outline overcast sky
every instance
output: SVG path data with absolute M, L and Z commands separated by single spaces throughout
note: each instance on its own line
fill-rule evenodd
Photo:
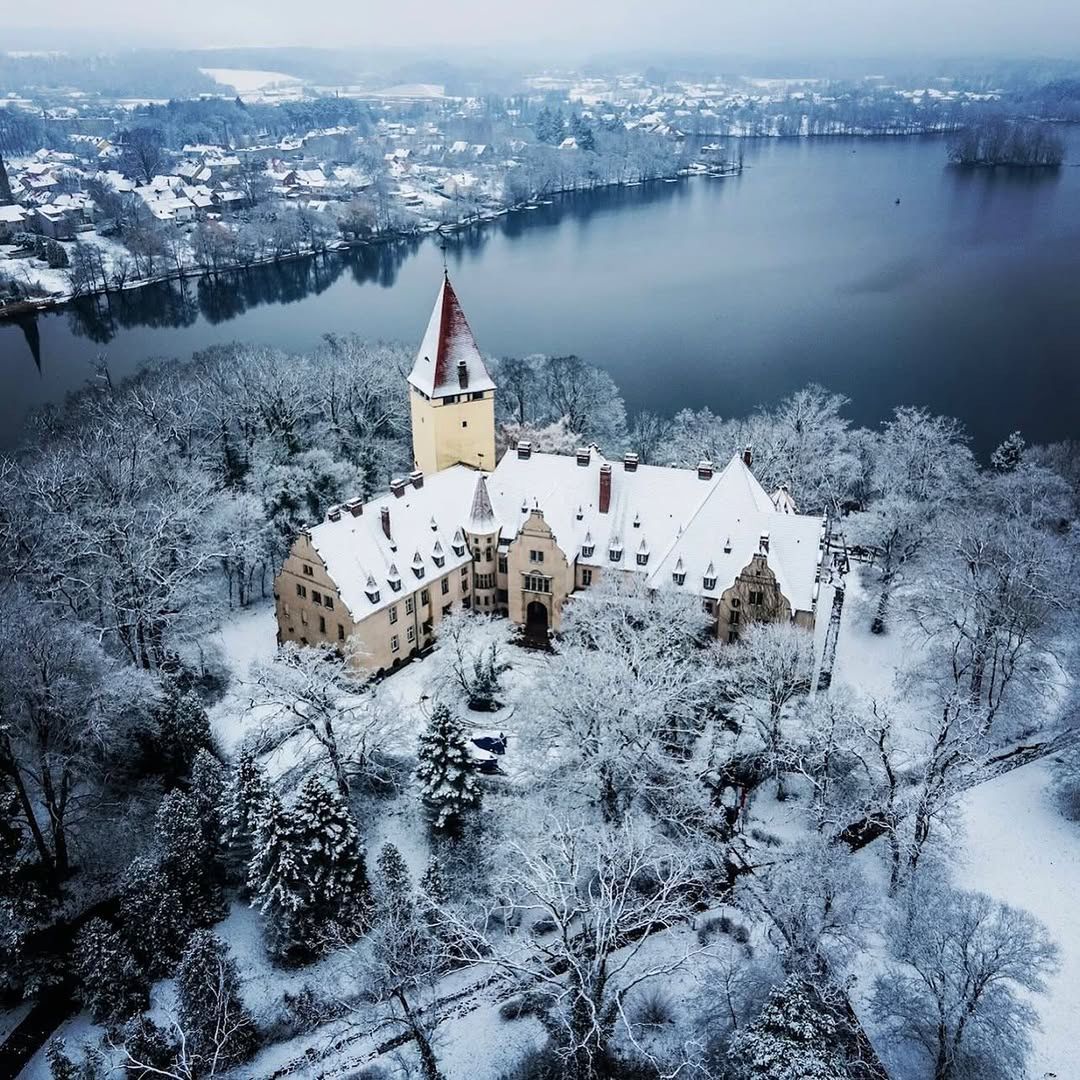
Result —
M 988 53 L 1015 55 L 1037 53 L 1060 57 L 1080 56 L 1080 0 L 548 0 L 534 4 L 516 0 L 282 0 L 58 0 L 42 4 L 8 1 L 0 18 L 0 49 L 6 35 L 22 48 L 26 30 L 47 31 L 61 44 L 69 45 L 69 36 L 95 43 L 212 46 L 232 45 L 389 46 L 413 45 L 450 50 L 463 47 L 512 46 L 517 50 L 580 55 L 584 52 L 640 48 L 767 55 L 818 54 L 892 55 L 912 51 L 934 55 Z

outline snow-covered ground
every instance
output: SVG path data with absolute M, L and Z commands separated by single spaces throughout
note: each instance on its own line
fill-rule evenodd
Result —
M 1080 1076 L 1080 823 L 1068 821 L 1056 808 L 1048 789 L 1051 765 L 1038 761 L 970 790 L 961 801 L 963 829 L 953 881 L 958 887 L 985 892 L 1000 901 L 1029 911 L 1043 922 L 1060 949 L 1061 968 L 1048 981 L 1048 992 L 1033 999 L 1042 1022 L 1042 1030 L 1036 1033 L 1029 1075 L 1036 1080 L 1071 1080 Z
M 294 76 L 279 72 L 261 70 L 222 68 L 201 68 L 202 73 L 208 75 L 220 84 L 234 88 L 239 94 L 253 94 L 268 88 L 295 86 L 301 84 L 302 80 Z

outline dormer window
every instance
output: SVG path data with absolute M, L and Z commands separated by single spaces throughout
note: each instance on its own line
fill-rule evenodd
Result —
M 442 567 L 445 562 L 445 556 L 444 551 L 439 540 L 436 541 L 432 551 L 432 560 L 436 567 Z
M 725 541 L 723 550 L 725 554 L 730 554 L 732 550 L 732 541 L 729 535 Z
M 437 531 L 438 526 L 436 520 L 433 515 L 430 520 L 430 527 L 432 531 Z
M 636 563 L 640 566 L 645 566 L 648 564 L 650 552 L 644 536 L 636 554 Z
M 594 555 L 595 547 L 591 532 L 587 532 L 582 544 L 581 549 L 581 556 L 584 558 L 590 558 Z
M 672 576 L 674 584 L 681 586 L 685 583 L 686 573 L 682 559 L 679 557 L 674 567 Z
M 576 513 L 576 519 L 580 521 L 583 519 L 583 509 L 580 503 Z
M 365 593 L 369 601 L 374 604 L 379 602 L 380 595 L 380 591 L 373 576 L 369 574 L 365 586 Z
M 395 564 L 392 563 L 389 569 L 387 580 L 389 586 L 393 592 L 401 591 L 402 583 L 400 574 Z
M 710 592 L 716 588 L 717 578 L 713 562 L 710 561 L 703 577 L 703 587 L 705 591 Z
M 423 579 L 425 572 L 425 568 L 422 559 L 418 550 L 416 550 L 411 566 L 411 568 L 414 574 L 418 579 Z
M 609 560 L 613 562 L 618 562 L 622 560 L 623 549 L 620 538 L 612 538 L 609 549 Z
M 640 528 L 641 522 L 640 516 L 636 513 L 632 524 L 634 529 Z
M 466 543 L 464 535 L 462 531 L 459 527 L 454 536 L 452 542 L 452 548 L 455 554 L 460 557 L 464 555 L 466 550 Z

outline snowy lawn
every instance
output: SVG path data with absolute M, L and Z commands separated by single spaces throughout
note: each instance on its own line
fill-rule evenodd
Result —
M 1035 1034 L 1030 1076 L 1040 1079 L 1055 1077 L 1059 1080 L 1080 1077 L 1080 847 L 1080 823 L 1070 822 L 1058 811 L 1048 791 L 1050 765 L 1038 761 L 993 780 L 967 793 L 961 803 L 965 833 L 960 842 L 954 882 L 958 887 L 982 891 L 1003 902 L 1026 909 L 1043 922 L 1061 950 L 1061 968 L 1050 980 L 1047 994 L 1033 1001 L 1042 1021 L 1042 1031 Z

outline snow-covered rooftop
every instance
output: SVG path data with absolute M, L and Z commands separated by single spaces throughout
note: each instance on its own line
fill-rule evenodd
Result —
M 429 397 L 440 397 L 463 392 L 478 392 L 494 389 L 495 385 L 486 368 L 460 304 L 448 276 L 444 276 L 427 328 L 408 379 L 409 383 Z M 463 370 L 466 376 L 464 385 L 458 374 Z

